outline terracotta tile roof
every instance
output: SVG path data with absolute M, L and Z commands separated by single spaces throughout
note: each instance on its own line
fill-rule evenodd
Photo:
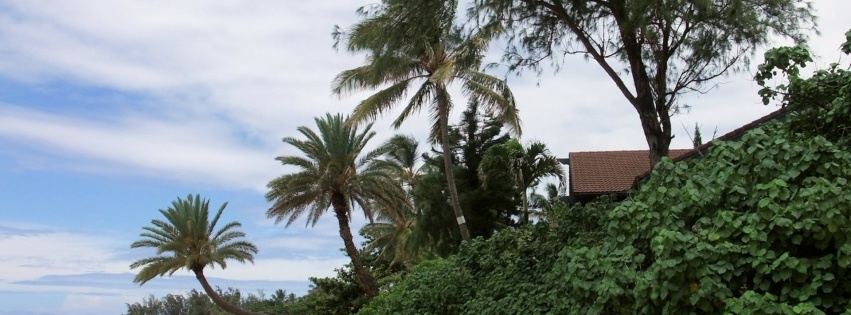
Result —
M 639 180 L 648 176 L 650 172 L 649 150 L 628 150 L 626 151 L 609 151 L 575 152 L 569 153 L 570 177 L 570 195 L 597 195 L 628 192 Z M 745 125 L 716 138 L 723 141 L 733 141 L 737 140 L 748 131 L 765 122 L 777 119 L 781 119 L 788 113 L 784 107 Z M 705 152 L 713 143 L 708 141 L 697 149 L 671 149 L 668 155 L 676 162 L 697 156 L 701 152 Z
M 573 152 L 569 153 L 570 195 L 585 194 L 600 194 L 623 193 L 631 189 L 637 177 L 650 171 L 649 150 L 629 150 L 627 151 L 611 151 Z M 672 149 L 669 154 L 673 160 L 694 150 L 691 149 Z

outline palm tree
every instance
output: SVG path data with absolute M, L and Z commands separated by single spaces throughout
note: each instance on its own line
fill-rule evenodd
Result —
M 421 174 L 418 164 L 422 154 L 418 151 L 419 142 L 411 136 L 398 134 L 392 137 L 380 147 L 388 161 L 398 164 L 401 171 L 398 175 L 403 184 L 407 186 L 408 190 L 413 190 L 418 179 Z
M 269 191 L 265 197 L 274 204 L 266 213 L 271 218 L 275 218 L 277 223 L 286 220 L 288 226 L 301 216 L 307 214 L 307 224 L 315 225 L 318 220 L 328 209 L 332 208 L 339 224 L 340 235 L 344 242 L 346 252 L 351 259 L 359 285 L 370 298 L 378 293 L 378 289 L 373 278 L 363 265 L 353 239 L 349 224 L 353 205 L 357 204 L 369 217 L 374 204 L 390 207 L 405 202 L 404 192 L 399 182 L 393 177 L 395 164 L 376 159 L 384 152 L 377 150 L 362 155 L 365 145 L 376 134 L 370 131 L 372 125 L 367 125 L 361 133 L 356 127 L 346 124 L 346 118 L 339 114 L 335 115 L 327 114 L 325 118 L 315 118 L 319 133 L 301 125 L 297 130 L 307 139 L 303 140 L 290 137 L 285 137 L 282 141 L 293 146 L 304 154 L 304 156 L 282 156 L 277 158 L 282 164 L 299 168 L 296 172 L 284 175 L 273 180 L 268 185 Z
M 542 195 L 535 192 L 534 191 L 530 194 L 529 199 L 530 206 L 538 210 L 536 211 L 531 211 L 533 215 L 537 216 L 539 218 L 547 221 L 551 230 L 555 230 L 558 226 L 558 216 L 556 212 L 560 209 L 558 205 L 563 204 L 560 199 L 558 186 L 552 183 L 548 183 L 545 187 L 546 195 Z
M 207 294 L 218 306 L 230 313 L 240 315 L 257 315 L 261 314 L 243 310 L 227 302 L 211 287 L 203 273 L 205 267 L 218 265 L 223 269 L 227 267 L 227 260 L 235 260 L 242 263 L 253 262 L 253 255 L 257 253 L 257 247 L 251 243 L 241 239 L 246 235 L 237 229 L 242 225 L 235 221 L 226 224 L 216 231 L 216 225 L 227 204 L 223 204 L 213 218 L 209 221 L 209 200 L 203 199 L 198 195 L 189 195 L 185 200 L 178 198 L 167 210 L 158 210 L 165 216 L 165 221 L 155 219 L 151 221 L 152 226 L 143 227 L 142 239 L 132 243 L 131 248 L 147 247 L 156 249 L 156 256 L 140 259 L 130 265 L 131 269 L 143 267 L 134 279 L 134 283 L 144 284 L 153 278 L 167 274 L 170 276 L 179 270 L 184 268 L 193 272 Z
M 377 209 L 378 216 L 377 220 L 364 226 L 361 231 L 369 240 L 365 248 L 370 251 L 379 249 L 377 258 L 389 261 L 389 267 L 399 265 L 410 267 L 419 259 L 419 252 L 422 248 L 420 241 L 415 235 L 415 230 L 417 226 L 417 216 L 415 211 L 411 204 L 407 204 L 391 209 Z
M 379 249 L 378 258 L 389 260 L 389 266 L 400 265 L 408 267 L 417 260 L 419 251 L 422 247 L 414 233 L 416 226 L 418 214 L 414 206 L 412 193 L 422 173 L 418 165 L 421 157 L 418 147 L 418 141 L 411 136 L 397 134 L 385 142 L 380 148 L 388 162 L 397 164 L 395 177 L 407 188 L 405 203 L 391 207 L 375 206 L 377 220 L 364 226 L 361 231 L 371 239 L 366 248 L 372 250 Z
M 488 47 L 489 39 L 500 29 L 486 28 L 468 37 L 463 36 L 463 28 L 453 24 L 456 12 L 457 1 L 423 1 L 417 2 L 393 0 L 385 0 L 374 10 L 363 10 L 365 19 L 355 25 L 347 32 L 336 31 L 337 44 L 345 42 L 347 50 L 354 53 L 367 52 L 368 56 L 366 65 L 341 72 L 332 83 L 333 94 L 342 95 L 363 90 L 374 90 L 389 85 L 361 102 L 354 109 L 350 122 L 355 124 L 374 119 L 396 106 L 414 87 L 418 86 L 393 125 L 396 129 L 412 114 L 427 106 L 432 122 L 430 139 L 442 145 L 445 174 L 451 203 L 463 239 L 469 242 L 471 238 L 460 205 L 452 168 L 448 119 L 453 105 L 448 89 L 456 80 L 461 82 L 460 88 L 465 95 L 478 101 L 518 135 L 520 134 L 520 121 L 512 93 L 505 82 L 479 70 L 484 50 Z
M 537 141 L 530 142 L 528 147 L 523 147 L 515 138 L 505 143 L 490 148 L 485 153 L 479 169 L 480 175 L 485 180 L 495 172 L 508 172 L 521 193 L 522 203 L 522 216 L 521 223 L 525 224 L 529 222 L 529 201 L 526 192 L 531 188 L 536 187 L 541 180 L 548 177 L 557 177 L 560 183 L 564 181 L 564 171 L 560 163 L 555 156 L 551 155 L 549 150 L 544 143 Z

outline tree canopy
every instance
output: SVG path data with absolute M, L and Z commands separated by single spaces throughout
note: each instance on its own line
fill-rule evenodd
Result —
M 476 0 L 471 12 L 473 20 L 487 29 L 499 24 L 505 28 L 508 41 L 504 57 L 513 71 L 528 68 L 540 71 L 542 61 L 550 59 L 557 67 L 565 55 L 580 55 L 598 64 L 638 114 L 649 147 L 652 164 L 667 155 L 672 135 L 670 117 L 687 105 L 680 102 L 680 95 L 691 92 L 706 93 L 712 86 L 713 80 L 730 72 L 744 70 L 755 52 L 754 48 L 767 44 L 772 36 L 785 36 L 802 43 L 806 38 L 805 30 L 815 22 L 810 3 L 794 0 L 665 1 L 651 0 Z

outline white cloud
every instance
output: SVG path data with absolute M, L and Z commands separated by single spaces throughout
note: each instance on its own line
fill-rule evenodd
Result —
M 118 276 L 132 273 L 128 266 L 133 260 L 144 256 L 144 250 L 131 250 L 126 247 L 132 240 L 125 239 L 122 235 L 100 232 L 96 234 L 70 231 L 55 231 L 50 229 L 3 225 L 0 228 L 0 251 L 5 253 L 0 259 L 4 267 L 0 272 L 0 291 L 31 291 L 35 292 L 54 291 L 84 293 L 106 293 L 115 294 L 124 292 L 123 285 L 131 286 L 132 276 Z M 300 243 L 314 242 L 314 248 L 303 247 L 305 255 L 298 257 L 288 249 L 281 253 L 281 247 L 272 246 L 277 240 L 271 236 L 267 241 L 257 243 L 261 251 L 255 258 L 255 264 L 229 263 L 226 269 L 212 268 L 206 269 L 207 276 L 213 278 L 246 281 L 256 280 L 302 282 L 313 276 L 319 277 L 334 276 L 334 268 L 342 267 L 349 259 L 342 254 L 328 257 L 328 252 L 337 253 L 336 249 L 343 246 L 338 237 L 332 242 L 333 237 L 312 235 L 309 230 L 292 239 Z M 175 276 L 192 275 L 187 271 L 178 271 Z M 117 277 L 103 278 L 107 275 L 113 275 Z M 97 275 L 94 278 L 86 275 Z M 165 280 L 156 279 L 151 282 Z
M 106 170 L 143 174 L 150 173 L 162 177 L 234 188 L 248 188 L 262 191 L 263 185 L 279 167 L 273 159 L 275 151 L 265 148 L 257 148 L 241 143 L 229 131 L 228 126 L 216 121 L 173 121 L 144 117 L 123 117 L 107 122 L 92 121 L 33 111 L 17 107 L 0 105 L 0 137 L 25 145 L 34 144 L 38 147 L 44 147 L 54 155 L 78 157 L 72 160 L 87 159 L 92 162 L 77 165 L 102 172 Z
M 14 131 L 4 130 L 7 137 L 19 136 L 35 145 L 79 157 L 100 159 L 121 165 L 156 171 L 159 176 L 187 177 L 195 181 L 206 177 L 231 186 L 259 188 L 277 172 L 271 159 L 284 150 L 278 139 L 294 133 L 295 126 L 312 124 L 311 118 L 326 111 L 347 111 L 367 93 L 355 95 L 338 102 L 331 98 L 328 87 L 336 72 L 359 65 L 361 57 L 332 51 L 329 33 L 333 24 L 349 25 L 357 19 L 352 10 L 365 2 L 339 6 L 335 1 L 316 1 L 297 4 L 255 0 L 252 5 L 197 1 L 175 3 L 164 1 L 90 1 L 56 2 L 19 0 L 6 3 L 4 12 L 0 12 L 0 73 L 11 78 L 33 82 L 72 81 L 76 84 L 139 92 L 154 96 L 147 109 L 157 113 L 141 119 L 126 114 L 112 120 L 112 124 L 101 124 L 87 116 L 60 120 L 44 115 L 5 118 L 5 124 L 18 126 Z M 538 78 L 531 74 L 511 79 L 519 101 L 527 137 L 546 141 L 555 152 L 644 147 L 637 116 L 597 65 L 569 55 L 559 73 Z M 755 99 L 754 87 L 744 75 L 727 78 L 728 84 L 696 101 L 695 112 L 677 116 L 674 123 L 699 121 L 705 126 L 737 127 L 729 122 L 733 112 L 745 123 L 767 112 L 742 99 Z M 817 2 L 823 36 L 812 38 L 812 48 L 832 62 L 844 25 L 841 8 L 850 6 L 841 0 Z M 90 144 L 70 144 L 48 138 L 48 132 L 35 133 L 34 127 L 93 139 Z M 423 138 L 428 128 L 427 115 L 413 117 L 406 128 Z M 686 134 L 675 126 L 678 146 L 687 145 Z M 376 130 L 386 132 L 392 115 L 377 124 Z M 250 148 L 237 142 L 247 139 L 259 144 Z M 735 95 L 728 103 L 718 104 L 725 95 Z M 459 99 L 455 116 L 463 109 L 464 101 Z
M 112 248 L 116 247 L 115 240 L 108 237 L 97 237 L 93 235 L 66 232 L 32 231 L 29 233 L 20 233 L 0 234 L 0 251 L 5 253 L 0 260 L 4 267 L 0 272 L 0 281 L 9 282 L 33 279 L 45 274 L 64 275 L 88 272 L 97 272 L 126 270 L 126 263 L 122 269 L 117 269 L 115 263 L 111 262 L 113 255 Z

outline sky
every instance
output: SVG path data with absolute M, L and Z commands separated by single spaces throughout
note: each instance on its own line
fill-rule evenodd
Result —
M 355 10 L 369 1 L 305 1 L 25 0 L 0 1 L 0 314 L 121 314 L 129 304 L 152 294 L 183 293 L 200 287 L 189 272 L 180 271 L 171 277 L 156 278 L 141 287 L 133 283 L 130 262 L 153 253 L 129 248 L 144 227 L 176 198 L 198 193 L 211 200 L 211 208 L 229 202 L 221 222 L 240 221 L 248 239 L 260 248 L 253 264 L 230 263 L 227 269 L 206 270 L 211 284 L 270 294 L 279 288 L 302 295 L 310 288 L 308 278 L 331 276 L 346 262 L 335 221 L 330 213 L 314 227 L 305 227 L 306 219 L 285 227 L 266 217 L 265 184 L 288 171 L 273 158 L 297 152 L 281 143 L 282 137 L 297 136 L 297 126 L 314 127 L 313 118 L 326 113 L 348 113 L 368 92 L 339 98 L 330 94 L 330 83 L 338 72 L 361 65 L 365 57 L 334 50 L 330 34 L 334 25 L 349 26 L 358 20 Z M 542 140 L 560 158 L 573 151 L 647 149 L 636 113 L 596 64 L 568 55 L 558 74 L 546 68 L 542 75 L 508 76 L 524 125 L 523 140 Z M 729 131 L 777 109 L 775 105 L 763 106 L 750 71 L 717 79 L 718 87 L 706 94 L 689 96 L 684 100 L 693 108 L 672 118 L 676 135 L 671 148 L 689 148 L 689 133 L 699 122 L 704 138 Z M 840 59 L 839 45 L 850 27 L 844 14 L 851 11 L 851 1 L 821 0 L 814 3 L 821 35 L 812 35 L 810 42 L 818 68 Z M 429 126 L 427 113 L 415 116 L 398 131 L 389 128 L 392 115 L 375 123 L 375 145 L 398 132 L 410 134 L 424 142 Z M 457 118 L 465 103 L 459 94 L 453 116 Z M 361 227 L 366 220 L 355 214 L 353 229 Z M 762 60 L 758 51 L 751 70 Z M 498 46 L 489 55 L 499 57 Z

